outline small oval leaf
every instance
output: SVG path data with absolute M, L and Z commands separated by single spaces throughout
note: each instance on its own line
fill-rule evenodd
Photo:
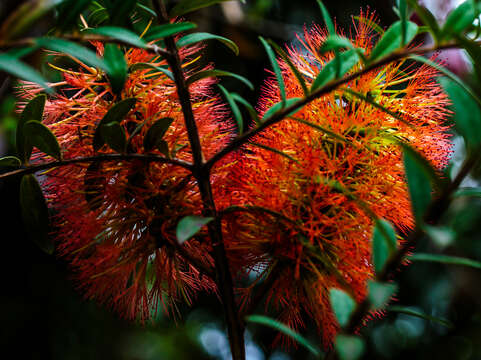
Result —
M 334 59 L 329 62 L 325 65 L 323 67 L 311 86 L 311 91 L 315 91 L 336 78 L 336 74 L 340 77 L 344 76 L 347 72 L 353 68 L 359 61 L 359 56 L 358 49 L 351 49 L 341 53 Z
M 377 219 L 375 223 L 373 234 L 373 260 L 375 271 L 378 274 L 382 272 L 384 268 L 386 262 L 391 255 L 396 251 L 397 245 L 396 235 L 395 231 L 393 227 L 390 223 L 385 220 L 381 219 Z
M 93 145 L 94 150 L 97 151 L 104 145 L 105 141 L 102 136 L 100 129 L 101 129 L 102 125 L 107 124 L 112 122 L 116 122 L 120 123 L 134 107 L 136 103 L 136 98 L 127 98 L 115 104 L 106 114 L 101 120 L 97 126 L 94 134 Z
M 49 254 L 52 254 L 54 250 L 53 242 L 49 235 L 49 217 L 47 205 L 41 189 L 34 175 L 24 175 L 21 181 L 20 188 L 20 202 L 23 222 L 25 226 L 24 227 L 29 237 L 44 251 Z
M 33 120 L 42 121 L 45 104 L 47 98 L 45 94 L 39 94 L 27 103 L 24 108 L 21 114 L 16 130 L 16 145 L 17 153 L 19 157 L 23 162 L 27 162 L 30 157 L 32 149 L 32 145 L 27 143 L 25 140 L 25 134 L 23 128 L 27 121 Z
M 126 144 L 127 144 L 125 132 L 122 126 L 118 122 L 114 121 L 101 126 L 101 133 L 102 137 L 109 147 L 114 150 L 120 153 L 124 153 L 126 148 Z
M 398 288 L 397 284 L 393 283 L 382 283 L 374 281 L 368 281 L 368 297 L 370 301 L 372 310 L 378 310 L 384 308 L 389 301 L 397 290 Z
M 174 119 L 166 117 L 158 120 L 148 129 L 143 142 L 144 150 L 148 152 L 149 151 L 158 146 L 166 132 L 171 125 Z M 162 146 L 164 149 L 165 147 L 163 144 Z
M 265 122 L 266 120 L 272 116 L 277 112 L 283 109 L 292 105 L 298 101 L 302 99 L 300 98 L 289 98 L 291 99 L 287 99 L 285 103 L 281 101 L 275 104 L 265 112 L 262 118 L 261 122 Z M 295 114 L 298 110 L 295 110 L 285 116 L 290 116 Z
M 190 216 L 184 216 L 179 222 L 176 229 L 176 234 L 178 243 L 181 244 L 183 243 L 198 233 L 201 229 L 204 226 L 213 220 L 213 217 Z
M 50 130 L 49 128 L 40 122 L 35 120 L 31 120 L 26 123 L 23 128 L 24 133 L 26 142 L 31 145 L 36 147 L 43 152 L 53 157 L 58 160 L 61 160 L 61 153 L 59 144 L 54 134 Z
M 21 165 L 21 160 L 14 156 L 6 156 L 1 158 L 0 159 L 0 167 L 20 167 Z
M 341 327 L 343 327 L 347 325 L 352 314 L 356 306 L 356 304 L 352 297 L 342 290 L 334 288 L 331 288 L 329 291 L 331 305 L 334 313 Z
M 401 21 L 397 21 L 387 30 L 379 41 L 373 49 L 368 60 L 373 61 L 379 58 L 381 58 L 391 53 L 395 50 L 403 46 L 403 42 L 402 29 L 403 25 Z M 418 26 L 414 22 L 407 21 L 406 28 L 404 43 L 409 44 L 413 40 L 416 35 L 418 30 Z

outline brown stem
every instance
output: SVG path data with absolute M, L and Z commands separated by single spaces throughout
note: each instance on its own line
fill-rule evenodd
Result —
M 40 171 L 58 167 L 71 165 L 80 163 L 99 162 L 122 160 L 139 160 L 147 162 L 156 162 L 174 165 L 182 167 L 191 171 L 192 164 L 181 160 L 164 158 L 163 156 L 144 154 L 104 154 L 95 156 L 76 158 L 32 165 L 0 174 L 0 179 L 14 176 L 32 174 Z
M 217 215 L 215 203 L 213 198 L 210 175 L 210 169 L 205 166 L 198 132 L 191 104 L 190 92 L 186 83 L 175 41 L 172 37 L 168 37 L 164 39 L 169 54 L 166 58 L 173 73 L 188 135 L 193 158 L 193 167 L 192 172 L 197 180 L 203 203 L 203 215 L 207 217 L 213 217 L 214 221 L 208 223 L 208 230 L 212 243 L 218 289 L 221 296 L 228 332 L 232 356 L 234 360 L 245 360 L 244 325 L 239 316 L 234 294 L 233 282 L 222 236 L 221 222 Z M 169 19 L 163 0 L 155 0 L 153 4 L 159 20 L 163 23 L 168 23 Z
M 388 56 L 370 64 L 358 71 L 351 74 L 347 75 L 340 79 L 333 81 L 311 93 L 302 99 L 287 107 L 275 113 L 263 121 L 260 125 L 245 132 L 237 137 L 229 144 L 209 159 L 205 164 L 206 168 L 211 168 L 214 164 L 228 154 L 244 145 L 255 136 L 271 126 L 286 118 L 291 114 L 299 110 L 304 106 L 317 99 L 329 93 L 343 85 L 377 68 L 395 61 L 403 59 L 416 54 L 422 54 L 436 51 L 444 49 L 455 48 L 460 46 L 456 43 L 449 43 L 447 44 L 397 51 Z

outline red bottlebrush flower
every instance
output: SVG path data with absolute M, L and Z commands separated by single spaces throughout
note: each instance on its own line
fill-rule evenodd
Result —
M 359 302 L 366 296 L 367 281 L 373 277 L 370 242 L 373 222 L 360 205 L 361 201 L 369 207 L 377 217 L 388 219 L 404 232 L 413 227 L 413 220 L 403 167 L 401 149 L 393 139 L 403 140 L 425 155 L 437 168 L 447 165 L 451 146 L 445 123 L 447 98 L 435 81 L 436 72 L 427 66 L 418 67 L 401 61 L 378 68 L 346 84 L 345 88 L 361 93 L 402 117 L 401 121 L 342 89 L 338 89 L 310 103 L 296 113 L 294 117 L 324 128 L 326 133 L 293 119 L 286 119 L 267 129 L 253 140 L 265 148 L 248 145 L 246 158 L 239 158 L 233 168 L 230 183 L 217 194 L 219 204 L 228 196 L 230 205 L 240 206 L 249 211 L 226 212 L 224 227 L 231 261 L 236 269 L 258 270 L 267 285 L 265 303 L 277 312 L 279 319 L 294 328 L 302 327 L 306 318 L 315 323 L 321 331 L 324 344 L 329 346 L 339 328 L 330 306 L 329 289 L 334 287 L 346 290 Z M 300 37 L 300 48 L 288 48 L 289 57 L 310 84 L 333 56 L 332 52 L 321 56 L 318 51 L 328 34 L 315 25 Z M 351 36 L 352 43 L 369 54 L 373 41 L 372 29 L 367 24 L 375 20 L 372 14 L 362 14 Z M 280 100 L 279 87 L 275 79 L 268 79 L 265 84 L 259 106 L 261 115 Z M 280 62 L 288 98 L 303 97 L 302 88 L 288 66 Z M 243 290 L 244 305 L 256 296 L 255 287 L 264 288 L 259 279 Z M 334 180 L 359 200 L 354 201 L 337 188 L 329 185 Z M 268 151 L 266 147 L 281 150 L 284 154 Z M 358 64 L 350 72 L 358 70 L 363 66 Z
M 170 310 L 181 298 L 189 303 L 198 290 L 215 291 L 215 284 L 179 254 L 176 248 L 175 228 L 179 220 L 186 215 L 200 214 L 202 204 L 195 180 L 186 169 L 175 165 L 137 160 L 126 160 L 88 163 L 61 167 L 47 171 L 41 177 L 41 184 L 54 215 L 53 220 L 58 253 L 71 263 L 77 285 L 87 298 L 109 304 L 124 317 L 144 321 L 157 311 L 159 304 Z M 115 96 L 106 77 L 77 61 L 81 65 L 75 71 L 60 69 L 64 78 L 58 93 L 48 100 L 45 107 L 44 122 L 57 137 L 65 159 L 95 156 L 92 144 L 95 130 L 99 122 L 113 105 Z M 172 157 L 191 162 L 192 156 L 175 85 L 164 73 L 144 67 L 130 72 L 121 93 L 116 99 L 136 98 L 136 105 L 120 123 L 128 137 L 128 153 L 145 154 L 143 139 L 152 124 L 164 118 L 174 119 L 163 138 Z M 190 85 L 192 104 L 205 157 L 209 158 L 228 142 L 227 127 L 220 122 L 225 113 L 219 100 L 211 91 L 212 80 L 205 79 Z M 185 252 L 208 268 L 213 266 L 206 234 L 202 233 L 182 245 Z M 147 63 L 157 66 L 167 66 L 165 60 L 140 49 L 127 49 L 125 59 L 129 67 L 137 63 Z M 187 76 L 193 72 L 191 64 L 198 58 L 198 46 L 181 50 L 180 55 Z M 31 98 L 39 90 L 28 85 L 20 89 L 25 99 Z M 33 155 L 33 162 L 46 161 L 46 155 L 38 152 Z M 222 178 L 222 172 L 214 169 L 214 183 Z M 113 153 L 105 144 L 99 153 Z M 103 54 L 103 44 L 96 43 L 98 53 Z M 160 155 L 160 151 L 155 149 L 147 152 Z

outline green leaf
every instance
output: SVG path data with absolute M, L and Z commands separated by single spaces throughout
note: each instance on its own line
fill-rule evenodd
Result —
M 110 21 L 113 25 L 119 26 L 123 26 L 127 27 L 131 22 L 131 15 L 136 7 L 137 0 L 108 1 L 103 0 L 103 3 L 107 9 L 109 15 Z
M 449 14 L 443 26 L 441 35 L 443 40 L 447 38 L 451 35 L 459 34 L 463 32 L 468 26 L 472 24 L 479 13 L 475 4 L 473 0 L 467 0 L 460 5 Z
M 45 94 L 39 94 L 27 103 L 22 112 L 19 121 L 17 125 L 16 134 L 16 145 L 17 153 L 19 157 L 24 163 L 28 161 L 30 157 L 32 150 L 32 144 L 27 142 L 25 137 L 24 126 L 28 121 L 33 120 L 42 121 L 45 104 L 47 98 Z
M 305 338 L 295 331 L 286 325 L 274 319 L 261 315 L 251 315 L 244 318 L 248 322 L 255 323 L 265 325 L 274 329 L 290 337 L 298 343 L 304 347 L 317 357 L 321 355 L 317 347 L 310 342 Z
M 437 191 L 441 191 L 448 185 L 449 181 L 448 179 L 444 179 L 439 176 L 437 171 L 426 158 L 409 145 L 405 143 L 400 143 L 404 153 L 409 153 L 412 159 L 414 159 L 425 176 L 429 179 L 431 183 Z
M 329 291 L 331 305 L 335 315 L 341 327 L 343 327 L 347 325 L 351 316 L 355 309 L 356 305 L 355 301 L 345 291 L 335 288 L 331 288 Z
M 167 69 L 163 67 L 153 65 L 149 63 L 135 63 L 130 66 L 129 71 L 129 72 L 133 72 L 139 70 L 147 69 L 151 69 L 162 73 L 170 79 L 170 80 L 175 81 L 175 79 L 172 72 Z
M 32 120 L 25 123 L 23 127 L 23 131 L 25 136 L 25 140 L 28 144 L 36 147 L 43 152 L 53 157 L 58 160 L 61 160 L 61 154 L 60 147 L 56 138 L 49 128 L 40 122 L 35 120 Z
M 136 98 L 127 98 L 115 104 L 106 114 L 101 120 L 97 126 L 94 134 L 93 145 L 94 150 L 97 151 L 102 147 L 105 142 L 105 140 L 102 135 L 101 129 L 103 125 L 108 124 L 112 122 L 116 122 L 120 123 L 134 107 L 136 103 Z
M 108 66 L 103 59 L 99 58 L 93 51 L 83 46 L 77 44 L 73 42 L 67 40 L 56 38 L 44 37 L 42 38 L 37 38 L 35 41 L 38 46 L 54 51 L 62 53 L 67 54 L 75 58 L 88 65 L 102 69 L 108 71 Z
M 421 223 L 424 215 L 431 201 L 431 194 L 432 190 L 430 182 L 423 166 L 413 154 L 411 151 L 404 151 L 404 166 L 407 179 L 408 185 L 413 212 L 417 222 Z
M 376 274 L 378 274 L 382 272 L 387 261 L 392 254 L 396 251 L 397 247 L 396 233 L 393 227 L 390 223 L 383 219 L 376 219 L 374 228 L 373 233 L 373 261 Z
M 204 32 L 199 32 L 195 33 L 186 35 L 177 41 L 177 46 L 179 48 L 207 40 L 217 40 L 221 42 L 234 52 L 237 55 L 239 55 L 239 49 L 236 44 L 232 41 L 224 37 Z
M 176 232 L 177 240 L 179 244 L 181 244 L 188 240 L 199 232 L 201 228 L 213 220 L 212 217 L 186 216 L 181 219 L 177 225 Z
M 3 71 L 21 79 L 33 82 L 38 84 L 44 88 L 48 93 L 52 93 L 53 91 L 47 83 L 47 81 L 41 74 L 31 67 L 18 59 L 17 57 L 10 54 L 0 53 L 0 71 Z
M 360 359 L 363 354 L 365 350 L 365 346 L 363 341 L 360 337 L 356 336 L 340 334 L 336 336 L 335 344 L 335 348 L 340 360 L 356 360 Z
M 21 166 L 21 160 L 14 156 L 6 156 L 0 158 L 0 168 L 3 167 L 15 167 L 17 168 Z
M 52 240 L 49 235 L 49 217 L 47 205 L 41 189 L 34 175 L 26 175 L 22 177 L 20 188 L 20 200 L 21 210 L 24 227 L 29 237 L 45 252 L 52 255 L 54 247 Z
M 156 146 L 160 153 L 164 155 L 166 158 L 170 158 L 170 152 L 168 143 L 164 140 L 161 140 L 157 142 Z
M 247 85 L 249 89 L 254 90 L 254 86 L 249 80 L 242 76 L 237 74 L 221 70 L 214 69 L 210 70 L 206 70 L 200 71 L 192 75 L 186 80 L 186 84 L 189 86 L 197 81 L 205 78 L 214 77 L 218 77 L 225 76 L 232 77 L 242 82 Z
M 109 43 L 105 45 L 104 59 L 108 67 L 107 75 L 112 88 L 112 90 L 115 94 L 119 95 L 123 89 L 127 76 L 127 63 L 125 59 L 124 54 L 120 49 L 118 45 Z
M 121 93 L 127 77 L 127 64 L 125 59 L 124 54 L 121 50 L 118 45 L 109 43 L 105 45 L 104 55 L 104 59 L 108 67 L 107 73 L 113 92 L 118 95 Z
M 412 309 L 408 307 L 398 306 L 391 306 L 387 308 L 387 311 L 399 313 L 408 315 L 420 318 L 438 323 L 451 329 L 454 325 L 449 321 L 445 319 L 435 317 L 431 316 L 419 311 L 415 310 Z
M 373 49 L 370 55 L 369 59 L 371 62 L 379 58 L 383 57 L 404 46 L 402 42 L 402 21 L 397 21 L 385 32 L 383 36 L 376 45 Z M 409 44 L 413 40 L 417 33 L 418 27 L 415 23 L 408 21 L 406 31 L 405 44 Z
M 475 72 L 478 78 L 478 81 L 481 81 L 481 47 L 477 41 L 469 40 L 462 36 L 457 36 L 457 40 L 468 53 L 472 60 L 475 70 Z M 474 96 L 479 105 L 480 102 L 478 97 Z M 470 92 L 470 96 L 474 94 L 474 92 Z M 461 80 L 460 86 L 464 84 Z
M 282 102 L 286 102 L 286 94 L 284 81 L 281 70 L 274 53 L 271 47 L 263 37 L 259 37 L 260 40 L 265 49 L 277 80 L 279 88 L 281 98 Z
M 397 290 L 398 288 L 397 284 L 393 283 L 383 283 L 370 280 L 368 283 L 368 297 L 372 307 L 371 310 L 378 310 L 383 308 L 389 301 Z
M 385 32 L 376 22 L 364 16 L 353 16 L 353 18 L 361 24 L 361 23 L 367 26 L 374 31 L 379 35 L 382 36 Z
M 147 43 L 136 34 L 131 31 L 121 27 L 108 26 L 105 26 L 86 30 L 85 33 L 99 35 L 111 38 L 136 47 L 143 48 L 147 47 Z
M 441 78 L 438 80 L 444 89 L 448 94 L 452 102 L 452 109 L 454 113 L 454 120 L 456 129 L 464 138 L 465 141 L 468 148 L 477 148 L 481 143 L 481 111 L 479 106 L 467 92 L 460 86 L 451 80 L 445 78 Z
M 345 52 L 340 53 L 337 57 L 339 66 L 338 70 L 336 70 L 337 65 L 335 59 L 332 60 L 323 66 L 323 67 L 311 86 L 311 92 L 316 90 L 322 87 L 329 82 L 335 79 L 337 74 L 341 77 L 343 76 L 357 64 L 359 60 L 359 55 L 357 50 L 352 49 Z
M 328 31 L 330 35 L 334 35 L 335 33 L 335 27 L 333 23 L 329 13 L 321 0 L 317 0 L 319 6 L 321 10 L 322 16 L 325 23 Z
M 112 149 L 120 153 L 124 153 L 125 151 L 127 142 L 126 139 L 125 131 L 121 125 L 116 121 L 104 124 L 100 127 L 101 135 L 107 145 Z
M 151 42 L 149 41 L 159 40 L 166 37 L 172 36 L 185 31 L 191 30 L 197 27 L 197 25 L 191 22 L 181 22 L 177 23 L 173 23 L 158 25 L 151 28 L 144 37 L 146 41 Z
M 260 122 L 264 122 L 269 118 L 279 111 L 285 108 L 289 107 L 295 103 L 301 100 L 301 98 L 289 98 L 291 99 L 287 99 L 285 103 L 281 101 L 275 104 L 265 112 Z M 295 110 L 291 112 L 292 113 L 286 115 L 286 117 L 290 116 L 296 113 L 299 110 Z
M 401 46 L 407 45 L 406 44 L 407 26 L 408 18 L 408 14 L 406 0 L 397 0 L 398 4 L 399 13 L 401 24 L 401 37 L 402 35 Z
M 278 45 L 273 41 L 272 40 L 268 40 L 268 42 L 276 51 L 287 64 L 298 81 L 302 89 L 305 96 L 309 93 L 304 77 L 294 64 L 286 52 Z
M 454 192 L 453 197 L 481 197 L 481 188 L 477 187 L 479 188 L 461 188 Z
M 252 120 L 257 124 L 259 121 L 256 110 L 254 108 L 251 104 L 238 94 L 236 93 L 230 93 L 231 97 L 237 102 L 242 104 L 247 110 Z
M 433 262 L 451 265 L 467 266 L 472 268 L 481 269 L 481 262 L 473 260 L 460 257 L 444 255 L 423 253 L 415 253 L 407 258 L 412 261 Z
M 182 0 L 175 6 L 171 10 L 168 17 L 172 18 L 181 16 L 199 9 L 214 5 L 223 2 L 230 0 Z
M 159 143 L 163 141 L 162 139 L 166 132 L 173 122 L 172 118 L 165 117 L 158 120 L 148 129 L 145 135 L 143 143 L 144 150 L 148 152 L 155 147 L 159 145 Z M 164 145 L 161 146 L 165 147 Z
M 417 0 L 407 0 L 410 6 L 414 9 L 416 13 L 419 17 L 421 19 L 422 23 L 426 25 L 436 41 L 438 40 L 441 32 L 438 22 L 434 16 L 425 6 L 419 5 Z
M 222 85 L 218 84 L 217 84 L 223 96 L 229 105 L 234 116 L 235 121 L 237 125 L 239 134 L 242 134 L 244 131 L 244 125 L 242 115 L 240 110 L 236 103 L 230 94 Z
M 146 6 L 142 4 L 138 3 L 136 3 L 136 6 L 142 10 L 149 14 L 156 19 L 157 15 L 153 10 Z

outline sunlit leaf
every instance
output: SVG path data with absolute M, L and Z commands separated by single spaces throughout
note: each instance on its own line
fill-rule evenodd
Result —
M 286 102 L 286 94 L 284 81 L 283 77 L 282 72 L 275 56 L 274 52 L 271 47 L 268 43 L 263 37 L 259 37 L 260 40 L 267 54 L 277 80 L 278 85 L 282 102 Z
M 323 19 L 329 33 L 331 35 L 335 34 L 335 27 L 333 23 L 329 13 L 327 9 L 321 0 L 317 0 L 319 7 L 320 7 Z
M 231 40 L 221 36 L 209 33 L 203 32 L 198 32 L 186 35 L 177 41 L 177 47 L 181 48 L 182 47 L 194 44 L 202 41 L 211 40 L 216 40 L 221 42 L 234 52 L 237 55 L 239 55 L 239 49 L 237 45 Z
M 302 99 L 300 98 L 289 98 L 291 99 L 287 99 L 285 103 L 281 101 L 275 104 L 268 109 L 264 114 L 261 121 L 262 123 L 279 111 L 285 108 L 289 107 Z M 295 110 L 285 116 L 290 116 L 296 113 L 299 110 Z
M 345 52 L 339 53 L 338 57 L 339 65 L 338 71 L 336 67 L 335 59 L 332 60 L 323 66 L 323 67 L 311 86 L 311 91 L 315 91 L 336 78 L 336 75 L 343 76 L 356 65 L 359 61 L 359 55 L 357 51 L 352 49 Z
M 402 30 L 402 26 L 403 26 L 401 21 L 397 21 L 387 30 L 379 41 L 373 49 L 368 60 L 372 61 L 385 56 L 402 47 L 403 45 Z M 408 21 L 406 29 L 405 44 L 409 44 L 413 40 L 417 33 L 418 27 L 415 23 Z

